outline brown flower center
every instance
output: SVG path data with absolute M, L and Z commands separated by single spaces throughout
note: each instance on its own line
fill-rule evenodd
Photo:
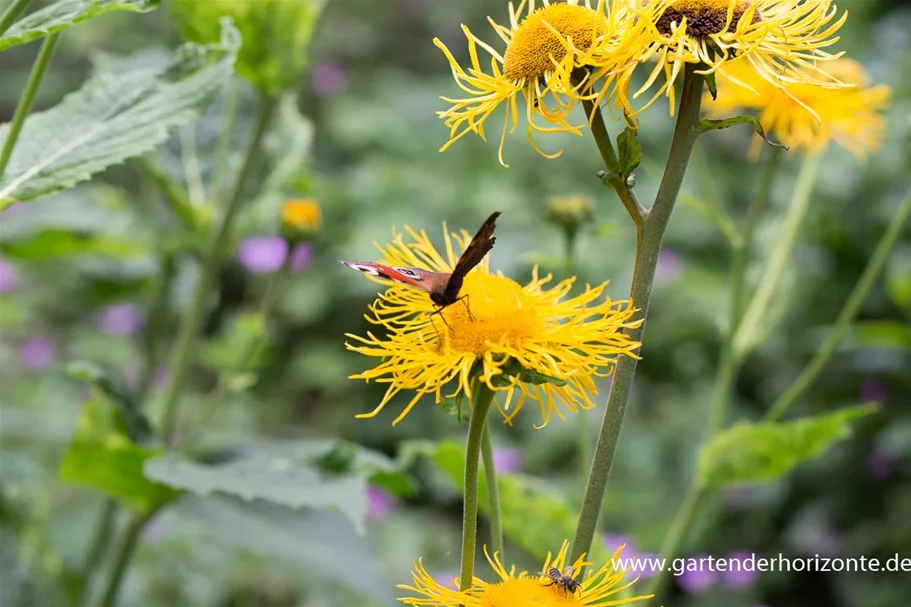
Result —
M 745 13 L 752 4 L 749 0 L 738 1 L 734 7 L 731 22 L 727 24 L 729 0 L 679 0 L 672 4 L 656 22 L 656 27 L 663 34 L 668 36 L 671 32 L 671 24 L 675 23 L 679 25 L 685 16 L 687 23 L 687 33 L 695 37 L 704 37 L 722 32 L 727 25 L 727 31 L 733 31 Z M 751 25 L 761 22 L 761 16 L 758 9 L 752 14 Z
M 602 15 L 588 7 L 559 3 L 540 8 L 528 16 L 521 22 L 507 48 L 504 57 L 503 76 L 510 81 L 528 81 L 543 76 L 553 70 L 553 61 L 562 61 L 566 55 L 565 40 L 571 39 L 575 47 L 584 51 L 588 50 L 599 35 L 604 32 L 604 21 Z

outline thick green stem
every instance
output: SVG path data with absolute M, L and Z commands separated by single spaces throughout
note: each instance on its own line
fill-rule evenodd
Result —
M 734 339 L 734 349 L 736 356 L 742 357 L 759 341 L 763 332 L 763 322 L 766 318 L 768 309 L 779 285 L 791 252 L 796 241 L 812 200 L 812 191 L 819 165 L 820 154 L 813 154 L 805 157 L 804 162 L 797 180 L 780 233 L 758 287 L 748 306 Z
M 116 603 L 122 581 L 134 554 L 141 533 L 145 525 L 154 514 L 147 514 L 143 515 L 133 514 L 130 518 L 114 558 L 113 568 L 108 579 L 101 599 L 98 603 L 99 607 L 113 607 Z
M 229 201 L 217 228 L 212 234 L 210 242 L 205 251 L 202 268 L 195 289 L 190 307 L 183 321 L 174 350 L 170 385 L 164 401 L 164 413 L 161 426 L 161 437 L 170 444 L 173 440 L 177 423 L 177 408 L 191 364 L 196 342 L 199 336 L 200 325 L 209 300 L 210 290 L 216 270 L 223 256 L 238 211 L 241 205 L 246 180 L 259 154 L 260 142 L 268 127 L 276 105 L 274 98 L 262 96 L 260 100 L 259 114 Z
M 18 18 L 19 16 L 27 7 L 31 0 L 14 0 L 0 16 L 0 35 L 6 32 Z
M 460 590 L 468 590 L 472 585 L 474 570 L 474 561 L 476 549 L 478 502 L 479 458 L 487 416 L 495 393 L 484 383 L 479 381 L 474 385 L 474 395 L 465 452 L 463 522 L 460 579 Z
M 499 495 L 492 442 L 490 436 L 489 425 L 485 424 L 482 439 L 482 458 L 484 466 L 488 502 L 489 518 L 491 537 L 491 546 L 494 552 L 499 554 L 502 560 L 504 556 L 504 544 Z
M 756 228 L 767 206 L 773 184 L 780 162 L 781 154 L 779 149 L 775 148 L 765 168 L 755 197 L 749 211 L 744 225 L 732 243 L 730 284 L 731 288 L 728 325 L 724 333 L 720 350 L 718 371 L 716 376 L 713 399 L 709 410 L 708 423 L 708 436 L 712 435 L 722 427 L 731 398 L 733 386 L 741 361 L 734 349 L 734 340 L 742 318 L 746 288 L 746 272 Z
M 79 586 L 74 595 L 73 605 L 82 605 L 86 603 L 91 590 L 95 573 L 102 562 L 109 546 L 120 507 L 116 500 L 110 498 L 106 498 L 93 539 L 85 558 L 80 575 Z
M 698 137 L 699 116 L 704 78 L 695 72 L 696 67 L 688 66 L 686 71 L 677 122 L 666 167 L 653 205 L 644 216 L 638 239 L 634 272 L 630 293 L 631 300 L 641 311 L 642 324 L 629 332 L 630 340 L 642 342 L 650 295 L 663 236 L 672 213 L 693 148 Z M 638 360 L 628 356 L 620 356 L 616 367 L 604 417 L 592 461 L 577 525 L 570 552 L 570 563 L 589 551 L 597 525 L 617 443 Z
M 873 254 L 823 343 L 811 361 L 789 387 L 773 404 L 765 417 L 767 421 L 775 420 L 784 415 L 787 411 L 804 393 L 818 376 L 833 353 L 860 309 L 872 286 L 879 275 L 893 247 L 902 231 L 907 228 L 911 219 L 911 188 L 909 190 L 876 247 Z
M 160 357 L 159 352 L 160 339 L 164 332 L 164 327 L 168 312 L 168 304 L 171 290 L 177 269 L 175 256 L 170 253 L 165 253 L 161 260 L 161 272 L 147 322 L 142 334 L 142 342 L 143 366 L 137 389 L 137 397 L 141 401 L 145 398 L 152 384 Z
M 39 86 L 47 69 L 51 57 L 55 48 L 59 34 L 51 34 L 45 38 L 39 51 L 23 92 L 20 98 L 11 121 L 7 135 L 0 152 L 0 177 L 3 176 L 24 123 L 34 101 Z M 15 7 L 10 7 L 8 11 Z

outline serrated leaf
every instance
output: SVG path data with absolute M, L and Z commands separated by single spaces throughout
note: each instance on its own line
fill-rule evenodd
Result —
M 127 436 L 135 443 L 144 443 L 152 438 L 152 429 L 147 419 L 133 393 L 106 371 L 95 364 L 83 361 L 77 361 L 66 365 L 63 370 L 68 376 L 79 381 L 85 382 L 100 390 L 112 405 L 116 407 L 123 419 Z
M 747 124 L 753 127 L 754 132 L 764 140 L 764 142 L 774 148 L 778 148 L 788 150 L 787 146 L 773 141 L 769 139 L 759 119 L 748 114 L 729 118 L 716 120 L 702 119 L 699 124 L 699 128 L 700 134 L 714 130 L 723 129 L 738 125 Z
M 538 560 L 543 559 L 546 554 L 558 550 L 563 542 L 573 537 L 576 521 L 577 510 L 560 498 L 560 492 L 538 479 L 527 475 L 509 474 L 498 474 L 497 479 L 501 509 L 501 517 L 504 534 Z M 426 456 L 441 470 L 457 490 L 462 491 L 464 483 L 464 469 L 465 449 L 462 443 L 455 441 L 443 441 L 436 443 L 425 441 L 412 441 L 404 446 L 403 450 L 412 458 L 419 454 Z M 479 475 L 479 510 L 485 516 L 489 514 L 485 472 L 482 465 Z M 592 547 L 592 558 L 597 562 L 603 562 L 608 556 L 597 541 Z
M 0 210 L 17 201 L 28 201 L 71 186 L 112 165 L 149 151 L 165 140 L 174 127 L 193 122 L 200 117 L 230 74 L 239 44 L 239 34 L 232 26 L 226 25 L 224 42 L 212 45 L 187 44 L 175 51 L 169 63 L 162 68 L 115 74 L 100 73 L 52 109 L 28 116 L 6 172 L 0 181 Z M 0 141 L 4 138 L 9 129 L 9 124 L 0 126 Z
M 850 421 L 877 411 L 876 406 L 858 406 L 823 415 L 787 422 L 741 423 L 723 431 L 712 438 L 702 447 L 699 458 L 699 473 L 701 482 L 708 487 L 720 487 L 737 484 L 754 483 L 774 479 L 783 475 L 802 463 L 818 457 L 836 442 L 850 435 Z
M 62 459 L 58 472 L 59 478 L 66 482 L 94 487 L 119 500 L 138 512 L 151 512 L 176 497 L 180 493 L 165 485 L 153 482 L 143 476 L 143 466 L 146 460 L 160 455 L 162 451 L 134 444 L 119 428 L 118 413 L 111 403 L 101 394 L 97 395 L 82 405 L 75 435 Z
M 337 510 L 346 516 L 360 533 L 364 533 L 367 502 L 365 477 L 358 475 L 324 476 L 317 467 L 279 454 L 264 452 L 250 455 L 227 463 L 212 465 L 186 460 L 174 454 L 148 461 L 145 466 L 145 475 L 149 479 L 202 496 L 218 493 L 236 496 L 248 501 L 263 500 L 296 509 L 303 507 Z
M 141 13 L 152 11 L 159 5 L 160 0 L 59 0 L 54 3 L 30 14 L 13 24 L 0 38 L 0 52 L 12 47 L 64 30 L 74 25 L 94 18 L 109 12 L 120 10 Z
M 245 503 L 228 499 L 201 499 L 188 496 L 164 513 L 167 526 L 184 527 L 200 542 L 271 559 L 299 572 L 312 584 L 323 579 L 335 590 L 348 590 L 358 593 L 363 599 L 349 603 L 364 606 L 395 604 L 388 580 L 364 539 L 357 536 L 343 516 L 335 512 L 315 509 L 302 512 L 263 502 Z M 345 596 L 337 597 L 344 603 Z

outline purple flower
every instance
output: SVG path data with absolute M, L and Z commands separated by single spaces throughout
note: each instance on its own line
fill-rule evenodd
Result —
M 295 272 L 301 271 L 307 268 L 311 264 L 312 258 L 312 251 L 310 245 L 306 243 L 300 243 L 292 250 L 291 265 L 291 270 Z
M 676 251 L 669 249 L 663 249 L 659 252 L 655 274 L 655 281 L 661 283 L 671 282 L 680 276 L 683 269 L 683 261 L 680 255 Z
M 19 280 L 19 275 L 17 269 L 10 263 L 0 258 L 0 293 L 3 293 L 12 291 L 17 287 Z
M 434 575 L 434 579 L 439 585 L 457 590 L 459 587 L 459 575 L 450 571 L 443 571 L 445 572 L 440 572 Z
M 833 557 L 838 554 L 840 543 L 838 536 L 827 527 L 816 527 L 806 531 L 803 543 L 806 551 L 812 555 L 818 555 L 826 557 Z
M 252 273 L 259 274 L 272 272 L 281 267 L 287 254 L 287 242 L 279 236 L 268 236 L 266 237 L 251 237 L 242 241 L 238 248 L 238 258 L 241 264 Z
M 20 202 L 16 202 L 11 205 L 1 212 L 4 214 L 12 215 L 20 212 L 24 210 L 26 205 Z
M 520 471 L 522 468 L 522 458 L 521 454 L 518 450 L 502 447 L 494 447 L 493 452 L 494 468 L 496 472 L 503 473 L 511 473 Z
M 315 95 L 319 97 L 325 97 L 334 95 L 340 92 L 346 87 L 348 80 L 347 72 L 344 66 L 338 61 L 324 61 L 313 67 L 310 77 L 312 89 Z
M 699 593 L 709 588 L 715 584 L 717 580 L 717 573 L 708 568 L 699 566 L 694 570 L 684 570 L 677 578 L 677 583 L 686 593 Z M 688 560 L 689 563 L 693 563 L 700 564 L 702 557 L 694 557 Z
M 657 574 L 660 569 L 660 555 L 653 553 L 640 553 L 642 554 L 631 553 L 631 556 L 639 560 L 640 568 L 638 572 L 641 579 L 648 579 Z
M 894 473 L 895 467 L 895 458 L 890 454 L 879 451 L 873 451 L 868 454 L 866 462 L 870 473 L 873 477 L 882 479 L 890 476 Z
M 394 496 L 380 487 L 373 485 L 368 485 L 367 494 L 367 506 L 366 517 L 367 521 L 375 521 L 383 519 L 389 516 L 394 509 L 396 504 L 396 500 Z
M 889 394 L 888 388 L 884 382 L 880 379 L 872 378 L 864 381 L 861 387 L 860 394 L 860 398 L 861 402 L 866 403 L 873 402 L 881 404 L 885 402 L 888 398 Z
M 116 335 L 129 335 L 136 332 L 140 327 L 142 323 L 142 313 L 139 307 L 133 304 L 126 303 L 109 306 L 103 309 L 99 316 L 99 324 L 102 331 L 109 334 Z
M 602 538 L 603 545 L 611 555 L 623 546 L 622 556 L 625 558 L 633 556 L 633 552 L 632 539 L 625 535 L 610 533 L 605 533 Z
M 53 338 L 47 337 L 34 337 L 28 339 L 21 345 L 19 353 L 20 361 L 21 365 L 27 370 L 32 371 L 37 371 L 42 369 L 55 362 L 57 358 L 57 343 Z
M 753 585 L 759 576 L 759 572 L 756 568 L 755 558 L 751 553 L 744 551 L 740 551 L 727 555 L 727 568 L 722 574 L 723 581 L 726 586 L 731 589 L 743 589 Z

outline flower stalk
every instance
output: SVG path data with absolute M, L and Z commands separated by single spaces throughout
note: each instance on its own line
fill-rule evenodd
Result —
M 213 233 L 210 242 L 205 251 L 203 265 L 194 293 L 191 306 L 183 320 L 177 342 L 174 349 L 172 379 L 164 401 L 164 413 L 161 425 L 161 436 L 167 443 L 173 443 L 177 421 L 177 408 L 189 370 L 202 319 L 209 299 L 211 287 L 217 267 L 223 256 L 243 195 L 245 182 L 258 156 L 260 143 L 270 123 L 276 107 L 276 99 L 261 94 L 258 117 L 231 195 L 218 227 Z
M 113 607 L 116 603 L 122 581 L 131 561 L 139 540 L 142 530 L 155 514 L 154 511 L 141 514 L 131 514 L 116 552 L 110 576 L 106 583 L 102 597 L 98 603 L 99 607 Z
M 6 138 L 0 151 L 0 177 L 2 177 L 8 164 L 26 118 L 33 103 L 39 86 L 44 76 L 54 51 L 59 34 L 55 33 L 48 36 L 43 41 L 24 89 L 13 115 Z M 8 12 L 16 6 L 11 6 Z M 1 33 L 4 28 L 0 28 Z
M 697 65 L 687 64 L 678 116 L 667 163 L 653 206 L 643 213 L 641 225 L 637 224 L 638 236 L 635 265 L 630 294 L 633 304 L 639 307 L 643 323 L 636 328 L 628 329 L 630 340 L 641 342 L 662 239 L 675 204 L 692 151 L 699 134 L 698 128 L 704 78 L 696 73 Z M 604 417 L 592 461 L 577 525 L 570 551 L 570 561 L 574 560 L 590 550 L 599 517 L 617 443 L 638 360 L 630 356 L 621 356 L 617 363 Z M 617 184 L 615 188 L 622 201 L 628 194 L 626 184 Z M 597 141 L 606 137 L 608 131 L 593 128 L 592 132 Z M 610 160 L 602 155 L 606 165 L 611 169 Z M 599 151 L 608 147 L 599 141 Z
M 495 394 L 484 382 L 476 381 L 475 384 L 465 452 L 464 493 L 462 540 L 460 578 L 460 589 L 464 591 L 471 588 L 473 579 L 477 534 L 478 494 L 479 463 L 486 423 L 486 419 Z
M 488 516 L 490 525 L 491 541 L 491 546 L 494 552 L 499 554 L 501 559 L 505 558 L 501 511 L 494 456 L 492 442 L 490 436 L 489 425 L 485 424 L 483 432 L 481 450 L 484 467 L 488 502 Z
M 782 417 L 788 410 L 806 391 L 822 370 L 834 352 L 857 313 L 875 281 L 878 277 L 891 251 L 903 230 L 907 230 L 911 216 L 911 187 L 903 200 L 877 245 L 868 263 L 823 343 L 811 361 L 789 387 L 772 405 L 765 417 L 765 421 L 773 421 Z

